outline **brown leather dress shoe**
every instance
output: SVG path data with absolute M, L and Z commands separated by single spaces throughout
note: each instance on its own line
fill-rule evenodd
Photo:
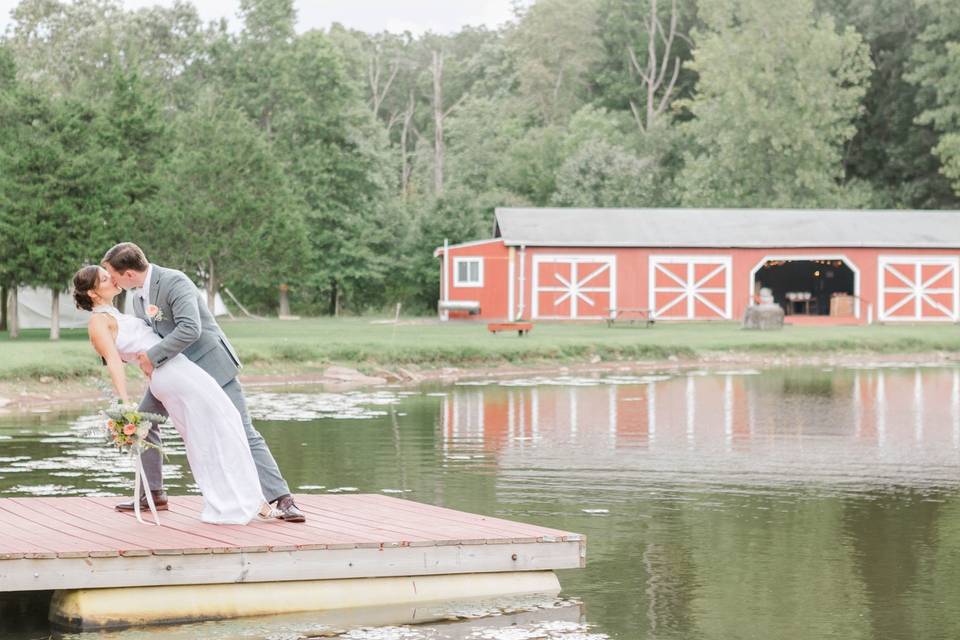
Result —
M 305 522 L 305 515 L 296 505 L 292 496 L 288 494 L 277 499 L 277 510 L 279 513 L 278 518 L 287 522 L 300 523 Z
M 168 501 L 167 494 L 163 491 L 151 491 L 155 507 L 157 511 L 163 511 L 168 510 Z M 131 499 L 131 501 L 120 503 L 114 506 L 117 511 L 135 511 L 134 507 L 134 503 Z M 149 511 L 149 506 L 145 495 L 140 500 L 140 505 L 141 511 Z

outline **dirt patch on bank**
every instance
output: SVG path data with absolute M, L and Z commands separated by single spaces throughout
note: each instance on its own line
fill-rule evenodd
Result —
M 936 352 L 902 354 L 828 353 L 801 355 L 756 354 L 726 352 L 701 354 L 697 357 L 631 361 L 601 361 L 596 359 L 586 362 L 504 364 L 499 366 L 462 368 L 457 367 L 427 368 L 408 366 L 374 368 L 364 372 L 345 366 L 328 367 L 311 372 L 308 365 L 299 370 L 259 372 L 254 369 L 240 377 L 242 384 L 249 390 L 268 389 L 274 391 L 314 389 L 331 392 L 343 392 L 355 389 L 397 385 L 411 387 L 427 384 L 451 384 L 459 381 L 557 375 L 593 375 L 698 369 L 721 370 L 733 367 L 746 367 L 758 369 L 792 367 L 828 367 L 910 365 L 960 365 L 960 353 Z M 104 390 L 105 378 L 90 377 L 66 381 L 47 378 L 0 382 L 0 416 L 76 410 L 103 406 L 110 397 Z M 131 397 L 140 397 L 145 389 L 145 380 L 131 380 L 128 387 Z

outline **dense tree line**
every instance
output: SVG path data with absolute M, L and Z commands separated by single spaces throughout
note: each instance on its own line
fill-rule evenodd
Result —
M 294 310 L 306 313 L 366 312 L 402 302 L 409 311 L 428 311 L 436 301 L 438 276 L 433 247 L 489 235 L 494 206 L 783 207 L 960 208 L 960 3 L 944 0 L 538 0 L 499 29 L 468 27 L 450 35 L 368 34 L 338 26 L 298 34 L 292 0 L 241 0 L 240 31 L 202 22 L 189 2 L 128 12 L 117 0 L 22 0 L 0 45 L 0 282 L 7 291 L 24 284 L 64 291 L 73 268 L 120 239 L 135 239 L 157 260 L 190 272 L 211 296 L 224 286 L 258 310 L 276 309 L 279 285 L 288 285 Z

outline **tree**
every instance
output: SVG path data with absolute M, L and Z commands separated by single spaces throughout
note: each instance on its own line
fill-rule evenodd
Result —
M 434 195 L 442 195 L 445 181 L 446 148 L 445 125 L 447 119 L 467 97 L 472 86 L 481 78 L 483 71 L 483 51 L 485 46 L 495 35 L 485 29 L 467 27 L 451 38 L 429 34 L 423 38 L 423 44 L 429 52 L 429 62 L 426 74 L 430 87 L 425 93 L 430 96 L 431 126 L 433 132 L 432 177 L 432 188 Z
M 631 66 L 640 79 L 641 95 L 640 100 L 630 99 L 630 106 L 636 122 L 641 131 L 649 131 L 664 113 L 672 98 L 680 70 L 681 58 L 674 52 L 674 45 L 677 38 L 678 11 L 677 0 L 671 0 L 668 28 L 666 30 L 661 19 L 657 0 L 649 0 L 649 7 L 646 19 L 646 58 L 642 65 L 633 44 L 626 47 Z
M 83 262 L 93 260 L 101 252 L 104 241 L 116 240 L 118 230 L 127 228 L 118 173 L 117 152 L 108 144 L 109 127 L 101 113 L 73 100 L 52 100 L 24 88 L 17 93 L 4 110 L 2 127 L 7 141 L 0 173 L 4 175 L 5 204 L 0 208 L 0 235 L 4 240 L 7 257 L 2 268 L 7 286 L 29 285 L 50 288 L 53 293 L 50 337 L 55 341 L 59 336 L 59 294 L 68 288 L 70 277 Z
M 343 69 L 367 97 L 372 114 L 382 122 L 389 140 L 394 146 L 394 154 L 398 159 L 399 191 L 405 198 L 410 194 L 411 186 L 413 150 L 423 128 L 423 97 L 420 92 L 419 77 L 421 73 L 422 49 L 410 33 L 396 34 L 385 32 L 372 35 L 333 24 L 328 38 L 341 54 Z
M 655 77 L 649 70 L 656 67 L 656 75 L 663 78 L 653 94 L 661 102 L 677 67 L 677 76 L 669 96 L 663 103 L 661 115 L 671 120 L 674 114 L 669 105 L 677 97 L 685 98 L 691 95 L 696 76 L 684 63 L 690 59 L 692 43 L 688 35 L 695 25 L 696 7 L 693 0 L 662 0 L 655 2 L 648 0 L 600 0 L 598 16 L 603 55 L 592 71 L 594 103 L 611 110 L 625 110 L 642 116 L 653 101 L 648 100 L 648 90 L 652 85 L 646 82 L 638 69 L 651 78 Z M 659 106 L 653 102 L 654 111 Z
M 919 97 L 925 108 L 916 119 L 920 125 L 931 125 L 940 135 L 939 140 L 933 150 L 941 163 L 941 172 L 949 179 L 956 194 L 960 197 L 960 7 L 956 3 L 943 0 L 927 0 L 922 4 L 932 11 L 933 17 L 921 34 L 913 55 L 913 71 L 906 77 L 921 88 Z
M 0 45 L 0 93 L 9 93 L 13 91 L 16 81 L 16 64 L 13 53 L 8 46 Z
M 432 100 L 434 135 L 434 193 L 438 195 L 442 194 L 444 185 L 444 167 L 445 155 L 444 122 L 456 104 L 447 108 L 444 101 L 443 86 L 444 51 L 436 49 L 431 52 L 432 60 L 430 71 L 432 82 Z
M 521 93 L 540 114 L 545 123 L 556 123 L 567 117 L 586 102 L 591 82 L 590 72 L 603 56 L 598 26 L 598 0 L 541 0 L 529 7 L 508 37 L 508 43 L 517 59 L 517 70 Z
M 390 161 L 385 133 L 343 72 L 343 61 L 324 34 L 314 32 L 300 37 L 296 49 L 296 67 L 300 73 L 296 81 L 303 100 L 292 105 L 284 122 L 283 135 L 280 144 L 307 207 L 307 222 L 311 229 L 314 261 L 311 265 L 309 280 L 315 292 L 328 297 L 330 314 L 339 314 L 345 299 L 362 303 L 365 291 L 377 291 L 388 266 L 388 252 L 391 236 L 389 198 L 395 191 L 395 180 Z
M 399 287 L 410 293 L 411 306 L 418 309 L 436 311 L 440 269 L 437 259 L 433 257 L 433 249 L 442 245 L 445 239 L 453 243 L 471 240 L 489 235 L 491 231 L 492 214 L 495 207 L 512 204 L 506 194 L 494 192 L 478 194 L 466 189 L 450 188 L 441 197 L 427 196 L 420 201 L 408 203 L 415 209 L 414 226 L 408 238 L 409 244 L 404 247 L 398 266 L 404 277 Z
M 171 144 L 167 125 L 161 117 L 159 104 L 155 97 L 149 95 L 143 81 L 136 73 L 124 73 L 118 70 L 115 74 L 114 87 L 105 106 L 105 116 L 109 126 L 109 143 L 118 153 L 118 176 L 122 182 L 120 186 L 125 198 L 126 218 L 132 222 L 143 218 L 152 199 L 159 189 L 158 167 L 170 152 Z
M 311 245 L 302 280 L 314 296 L 328 296 L 330 313 L 338 314 L 345 297 L 362 300 L 364 290 L 377 291 L 387 267 L 391 230 L 381 219 L 390 216 L 389 197 L 395 190 L 386 137 L 359 91 L 360 84 L 347 77 L 341 53 L 324 33 L 315 30 L 297 37 L 293 32 L 294 15 L 289 0 L 261 0 L 245 3 L 245 29 L 216 53 L 221 92 L 232 98 L 264 134 L 290 177 L 290 186 L 303 207 L 304 219 L 311 232 L 305 236 Z
M 654 161 L 649 158 L 637 157 L 619 146 L 597 140 L 588 142 L 566 161 L 559 171 L 557 177 L 557 190 L 553 197 L 553 204 L 559 206 L 582 207 L 648 207 L 655 198 L 656 187 L 655 180 L 656 175 Z
M 831 17 L 815 18 L 812 0 L 770 3 L 763 0 L 702 0 L 699 11 L 706 27 L 694 34 L 696 47 L 691 68 L 699 74 L 695 96 L 683 104 L 694 118 L 682 126 L 696 149 L 688 155 L 679 183 L 687 206 L 776 207 L 815 207 L 862 206 L 865 201 L 862 191 L 843 187 L 842 146 L 852 138 L 872 65 L 861 37 L 851 27 L 838 34 Z
M 657 126 L 641 134 L 637 132 L 630 114 L 623 112 L 613 112 L 587 105 L 576 113 L 570 120 L 560 148 L 565 161 L 556 170 L 556 190 L 549 199 L 552 205 L 594 207 L 668 207 L 677 205 L 676 189 L 674 183 L 678 162 L 676 157 L 680 143 L 673 126 Z
M 875 67 L 864 101 L 864 111 L 857 123 L 857 133 L 847 146 L 844 157 L 847 178 L 869 181 L 878 196 L 875 206 L 886 208 L 928 208 L 957 209 L 960 204 L 948 181 L 940 172 L 938 158 L 932 151 L 937 142 L 937 133 L 931 124 L 916 121 L 921 112 L 932 104 L 934 91 L 925 90 L 907 79 L 913 68 L 913 52 L 922 32 L 940 17 L 928 3 L 904 2 L 900 0 L 848 0 L 841 2 L 822 0 L 823 10 L 835 16 L 840 26 L 851 25 L 860 32 L 870 47 Z M 934 76 L 935 84 L 939 84 L 940 76 Z
M 209 305 L 212 310 L 216 294 L 225 283 L 238 282 L 272 291 L 281 282 L 300 277 L 310 258 L 307 234 L 302 222 L 301 204 L 290 187 L 282 164 L 275 156 L 263 134 L 237 109 L 219 104 L 213 96 L 201 99 L 197 109 L 179 116 L 173 126 L 175 148 L 161 170 L 161 187 L 144 230 L 148 252 L 192 274 L 200 274 L 204 280 Z
M 16 80 L 16 67 L 12 53 L 7 47 L 0 45 L 0 222 L 4 219 L 9 202 L 7 194 L 9 190 L 9 174 L 3 170 L 7 154 L 12 152 L 4 143 L 10 143 L 9 135 L 13 123 L 10 118 L 12 114 L 12 103 Z M 5 249 L 0 255 L 0 332 L 8 329 L 8 310 L 11 306 L 8 302 L 9 291 L 17 291 L 12 285 L 13 277 L 8 271 L 9 254 Z M 0 223 L 0 246 L 5 247 L 9 246 L 10 241 L 4 234 L 4 227 Z M 13 321 L 13 333 L 16 334 L 16 320 L 14 316 Z M 13 306 L 15 314 L 15 302 Z
M 383 105 L 391 95 L 391 91 L 394 87 L 394 83 L 402 67 L 402 53 L 397 50 L 397 37 L 386 32 L 372 39 L 372 46 L 368 56 L 366 73 L 367 83 L 370 94 L 370 107 L 375 117 L 380 118 Z M 388 131 L 392 126 L 396 117 L 396 112 L 392 112 L 387 125 Z
M 448 139 L 448 165 L 453 186 L 467 188 L 479 192 L 503 189 L 516 177 L 517 167 L 511 157 L 515 146 L 524 136 L 530 124 L 522 111 L 518 110 L 516 101 L 480 96 L 472 96 L 465 100 L 450 118 L 446 134 Z
M 217 35 L 218 28 L 204 26 L 193 4 L 178 1 L 169 7 L 158 6 L 127 12 L 118 0 L 21 0 L 12 13 L 13 22 L 8 41 L 16 56 L 22 79 L 49 95 L 67 95 L 98 99 L 113 92 L 115 70 L 128 74 L 136 73 L 154 87 L 168 105 L 190 103 L 202 78 L 190 72 L 203 58 L 203 53 Z

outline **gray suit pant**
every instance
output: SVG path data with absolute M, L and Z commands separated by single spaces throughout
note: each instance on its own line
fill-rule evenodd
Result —
M 239 411 L 257 470 L 264 497 L 270 502 L 290 493 L 289 488 L 282 476 L 265 440 L 254 427 L 247 408 L 242 388 L 237 378 L 233 378 L 222 388 Z M 162 455 L 157 449 L 149 448 L 142 454 L 141 458 L 144 468 L 146 482 L 152 490 L 159 490 L 163 488 L 162 471 Z M 138 409 L 142 411 L 168 415 L 162 404 L 148 390 Z M 159 446 L 161 442 L 160 429 L 155 424 L 147 436 L 148 441 Z

